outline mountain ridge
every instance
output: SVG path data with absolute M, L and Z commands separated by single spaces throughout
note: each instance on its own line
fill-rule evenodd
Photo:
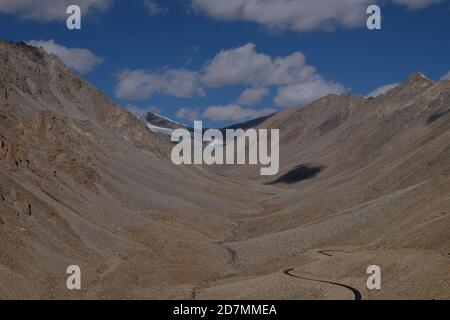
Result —
M 450 187 L 450 81 L 432 82 L 417 74 L 402 85 L 374 99 L 348 94 L 326 96 L 301 109 L 286 109 L 257 124 L 256 128 L 280 128 L 280 176 L 262 179 L 252 166 L 211 167 L 203 166 L 174 166 L 169 159 L 171 144 L 152 132 L 144 123 L 69 70 L 58 58 L 26 45 L 0 42 L 0 298 L 98 298 L 239 299 L 294 299 L 349 298 L 348 293 L 332 286 L 314 282 L 292 280 L 283 271 L 293 268 L 292 274 L 348 284 L 360 291 L 364 299 L 403 298 L 448 299 L 450 290 L 447 278 L 449 265 Z M 383 290 L 374 292 L 366 289 L 366 268 L 370 263 L 383 267 Z M 83 291 L 73 292 L 66 289 L 66 267 L 74 264 L 81 266 Z M 336 254 L 325 259 L 319 252 L 332 249 Z

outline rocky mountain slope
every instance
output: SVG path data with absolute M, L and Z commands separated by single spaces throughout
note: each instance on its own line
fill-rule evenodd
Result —
M 176 166 L 170 162 L 170 144 L 125 110 L 115 105 L 103 94 L 72 72 L 55 56 L 22 43 L 0 42 L 0 298 L 317 298 L 321 299 L 354 298 L 351 291 L 328 282 L 338 282 L 355 288 L 364 298 L 450 298 L 450 235 L 450 81 L 434 82 L 417 73 L 402 85 L 373 100 L 351 95 L 327 96 L 302 109 L 288 109 L 255 124 L 259 128 L 280 128 L 281 171 L 278 177 L 262 178 L 255 167 L 243 166 L 230 167 Z M 82 291 L 69 291 L 66 287 L 66 267 L 75 264 L 82 269 Z M 366 268 L 373 263 L 382 268 L 382 290 L 368 291 Z M 301 280 L 288 274 L 312 280 Z

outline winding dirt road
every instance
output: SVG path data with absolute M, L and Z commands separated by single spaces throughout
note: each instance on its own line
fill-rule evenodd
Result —
M 348 285 L 336 282 L 324 280 L 315 279 L 304 277 L 298 276 L 291 273 L 294 269 L 292 268 L 290 269 L 284 270 L 283 273 L 291 277 L 309 281 L 313 281 L 323 283 L 339 286 L 349 290 L 354 294 L 354 300 L 362 300 L 362 295 L 359 290 L 355 288 Z M 330 252 L 338 252 L 349 253 L 343 250 L 320 250 L 322 251 L 318 251 L 318 253 L 331 257 L 334 255 L 327 253 Z
M 283 273 L 291 277 L 309 281 L 313 281 L 323 283 L 330 284 L 342 287 L 347 289 L 351 291 L 354 295 L 354 300 L 362 300 L 362 296 L 360 292 L 357 289 L 345 284 L 330 281 L 315 279 L 298 276 L 291 273 L 294 269 L 290 269 L 284 270 Z

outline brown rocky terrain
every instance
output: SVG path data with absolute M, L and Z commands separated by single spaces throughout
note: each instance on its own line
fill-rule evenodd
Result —
M 118 107 L 86 81 L 74 74 L 55 56 L 22 43 L 0 42 L 0 299 L 25 298 L 132 298 L 231 299 L 240 298 L 275 299 L 354 299 L 354 292 L 341 285 L 352 287 L 365 299 L 399 298 L 450 299 L 450 81 L 434 82 L 421 74 L 414 75 L 402 85 L 374 99 L 351 95 L 327 96 L 302 109 L 287 109 L 256 125 L 260 128 L 280 128 L 280 174 L 275 177 L 259 177 L 259 167 L 247 166 L 226 167 L 186 166 L 176 167 L 170 160 L 171 145 L 148 128 L 126 110 Z M 66 287 L 66 267 L 75 264 L 82 269 L 82 291 L 69 291 Z M 382 290 L 368 291 L 366 268 L 374 263 L 382 269 Z

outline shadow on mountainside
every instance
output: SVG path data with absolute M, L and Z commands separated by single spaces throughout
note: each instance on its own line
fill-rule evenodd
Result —
M 274 184 L 282 183 L 291 184 L 302 181 L 314 178 L 317 174 L 321 172 L 325 167 L 319 166 L 315 166 L 311 164 L 301 164 L 275 180 L 268 183 L 269 185 Z
M 431 124 L 443 117 L 450 113 L 450 110 L 445 110 L 447 111 L 438 111 L 433 114 L 428 118 L 427 123 L 427 124 Z

